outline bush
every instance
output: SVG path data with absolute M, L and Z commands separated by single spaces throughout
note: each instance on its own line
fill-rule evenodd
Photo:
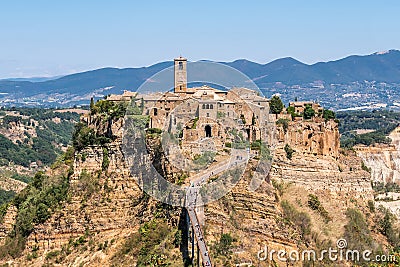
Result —
M 380 233 L 387 237 L 387 238 L 389 242 L 392 246 L 396 247 L 400 246 L 400 235 L 398 229 L 394 229 L 393 223 L 397 220 L 394 216 L 389 210 L 385 209 L 383 210 L 384 214 L 383 218 L 380 220 L 378 224 Z
M 8 203 L 15 195 L 16 193 L 13 191 L 7 191 L 3 189 L 0 188 L 0 205 L 5 204 L 3 203 Z
M 81 122 L 77 124 L 76 124 L 72 139 L 73 139 L 73 146 L 76 151 L 80 151 L 86 147 L 92 145 L 103 145 L 112 141 L 111 140 L 110 138 L 102 135 L 98 136 L 93 129 L 89 127 L 85 124 Z
M 291 160 L 292 158 L 292 156 L 295 151 L 287 144 L 286 144 L 284 148 L 284 151 L 285 149 L 287 159 Z
M 213 162 L 215 157 L 216 153 L 211 151 L 205 151 L 203 154 L 199 155 L 195 155 L 193 161 L 194 164 L 202 167 L 207 165 Z
M 229 233 L 225 233 L 221 234 L 219 241 L 215 243 L 214 248 L 216 255 L 228 256 L 229 255 L 232 253 L 232 247 L 233 249 L 232 243 L 236 241 Z
M 306 105 L 305 109 L 304 110 L 303 115 L 304 119 L 310 119 L 315 116 L 315 111 L 312 107 L 311 105 Z
M 196 129 L 197 125 L 197 123 L 199 119 L 197 116 L 193 121 L 193 123 L 191 129 Z
M 347 219 L 348 217 L 348 222 L 345 226 L 344 238 L 347 240 L 348 244 L 347 249 L 358 249 L 359 251 L 369 249 L 371 249 L 372 244 L 373 240 L 370 234 L 367 223 L 362 213 L 358 210 L 353 208 L 349 208 L 346 213 Z
M 137 232 L 129 236 L 126 241 L 112 259 L 115 262 L 119 263 L 114 265 L 121 265 L 119 261 L 123 260 L 125 255 L 129 254 L 135 257 L 137 260 L 136 266 L 166 266 L 163 258 L 161 249 L 163 249 L 158 247 L 163 241 L 167 240 L 167 238 L 171 232 L 171 229 L 166 221 L 161 219 L 155 219 L 151 221 L 143 224 L 142 224 Z M 158 264 L 151 262 L 154 260 L 158 260 Z
M 328 109 L 324 109 L 323 112 L 322 116 L 326 121 L 331 119 L 335 119 L 336 117 L 335 113 L 332 111 Z
M 375 205 L 373 200 L 368 200 L 368 207 L 371 213 L 372 211 L 372 213 L 375 212 Z
M 107 170 L 110 162 L 109 159 L 109 153 L 107 148 L 103 148 L 103 153 L 102 168 L 103 171 Z
M 295 209 L 287 200 L 281 202 L 281 206 L 283 210 L 283 214 L 288 224 L 295 226 L 296 230 L 298 230 L 301 236 L 303 241 L 307 240 L 308 238 L 311 233 L 311 220 L 309 215 L 304 212 L 300 212 Z
M 329 214 L 322 205 L 319 200 L 317 196 L 312 194 L 309 194 L 308 197 L 309 197 L 308 202 L 308 206 L 313 210 L 317 211 L 324 219 L 326 223 L 327 223 L 333 219 L 329 216 Z
M 276 123 L 277 125 L 281 125 L 283 127 L 284 133 L 286 133 L 288 129 L 289 123 L 290 122 L 286 119 L 283 119 L 281 118 L 277 120 Z
M 112 101 L 104 100 L 99 100 L 90 108 L 91 112 L 91 115 L 100 114 L 111 116 L 109 117 L 114 120 L 118 119 L 122 117 L 126 114 L 129 103 L 127 102 L 123 102 L 117 103 Z
M 364 162 L 365 161 L 361 161 L 361 166 L 362 170 L 366 171 L 370 173 L 371 173 L 371 168 L 367 167 Z
M 162 133 L 162 130 L 158 128 L 150 128 L 146 130 L 146 133 L 149 134 L 158 134 L 158 135 Z

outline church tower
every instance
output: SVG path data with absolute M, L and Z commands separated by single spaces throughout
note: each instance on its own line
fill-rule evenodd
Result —
M 180 57 L 175 59 L 174 60 L 174 92 L 177 93 L 186 93 L 187 85 L 187 59 L 183 58 L 184 57 Z

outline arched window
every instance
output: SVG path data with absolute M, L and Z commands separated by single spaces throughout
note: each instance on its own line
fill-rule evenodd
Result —
M 213 104 L 210 104 L 210 109 L 213 109 Z
M 209 109 L 209 104 L 206 104 L 206 109 Z
M 202 109 L 205 109 L 206 108 L 204 103 L 202 106 Z
M 210 125 L 206 125 L 205 128 L 205 133 L 206 137 L 212 137 L 211 130 L 211 126 Z

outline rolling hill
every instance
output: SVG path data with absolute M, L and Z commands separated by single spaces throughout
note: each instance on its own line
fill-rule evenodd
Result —
M 268 90 L 276 87 L 276 83 L 280 83 L 280 88 L 309 88 L 316 82 L 327 88 L 334 84 L 346 85 L 355 83 L 360 84 L 370 81 L 400 84 L 400 51 L 395 50 L 363 56 L 350 56 L 339 60 L 308 65 L 289 57 L 276 60 L 266 64 L 260 64 L 243 59 L 230 62 L 219 62 L 237 69 L 251 78 L 261 89 Z M 166 61 L 148 67 L 136 68 L 105 68 L 78 73 L 54 79 L 34 81 L 24 79 L 0 80 L 0 105 L 33 105 L 68 106 L 85 103 L 93 96 L 98 97 L 112 93 L 121 93 L 124 89 L 135 90 L 148 78 L 163 69 L 172 66 L 172 61 Z M 282 91 L 270 90 L 271 93 L 280 93 L 286 96 L 291 95 L 291 91 Z M 308 92 L 307 96 L 315 99 L 320 98 Z M 358 92 L 363 94 L 362 85 Z

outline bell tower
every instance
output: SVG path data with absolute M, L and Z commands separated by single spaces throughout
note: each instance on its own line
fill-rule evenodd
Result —
M 186 93 L 187 85 L 187 59 L 183 58 L 184 57 L 180 57 L 175 59 L 174 60 L 174 92 L 177 93 Z

